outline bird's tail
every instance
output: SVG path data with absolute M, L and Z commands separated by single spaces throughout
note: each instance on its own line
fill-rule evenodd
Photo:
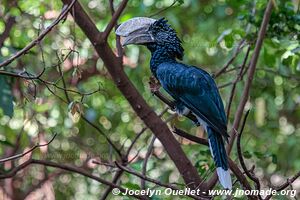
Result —
M 221 135 L 216 133 L 210 128 L 208 127 L 207 129 L 209 145 L 211 153 L 215 162 L 215 164 L 217 168 L 217 172 L 219 179 L 220 182 L 223 187 L 227 189 L 232 189 L 232 184 L 231 177 L 229 172 L 228 165 L 227 155 L 224 144 L 224 141 Z

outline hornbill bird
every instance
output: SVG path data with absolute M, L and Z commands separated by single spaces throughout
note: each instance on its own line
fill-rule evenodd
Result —
M 144 17 L 135 17 L 121 24 L 116 31 L 116 34 L 124 38 L 121 42 L 123 46 L 133 44 L 145 45 L 151 52 L 151 56 L 150 67 L 151 71 L 156 78 L 169 95 L 175 99 L 176 111 L 180 114 L 185 114 L 191 111 L 195 116 L 208 135 L 209 147 L 217 169 L 217 173 L 221 184 L 225 189 L 232 189 L 232 184 L 228 166 L 227 156 L 224 144 L 224 141 L 228 141 L 227 122 L 223 104 L 218 90 L 216 84 L 211 76 L 205 70 L 178 62 L 177 59 L 182 60 L 184 52 L 180 39 L 177 37 L 176 32 L 167 22 L 164 18 L 157 20 Z

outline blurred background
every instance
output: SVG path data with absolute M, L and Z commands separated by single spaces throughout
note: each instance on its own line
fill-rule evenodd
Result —
M 41 79 L 54 84 L 47 84 L 40 80 L 26 80 L 0 75 L 0 157 L 2 158 L 26 151 L 37 143 L 44 144 L 57 134 L 52 143 L 47 146 L 35 150 L 20 159 L 0 164 L 0 173 L 4 174 L 30 157 L 75 165 L 83 168 L 104 179 L 111 180 L 116 170 L 108 165 L 95 164 L 92 160 L 108 164 L 120 158 L 102 134 L 104 134 L 119 148 L 126 152 L 137 134 L 144 132 L 129 153 L 128 159 L 132 161 L 128 166 L 140 172 L 153 134 L 147 129 L 115 86 L 102 61 L 96 54 L 89 41 L 70 16 L 65 21 L 54 28 L 43 41 L 28 53 L 4 69 L 8 71 L 21 72 L 25 69 L 28 73 L 39 74 L 45 68 Z M 269 29 L 260 56 L 247 108 L 251 109 L 245 128 L 242 140 L 242 148 L 248 168 L 255 164 L 255 171 L 263 184 L 263 188 L 282 183 L 300 169 L 300 89 L 300 48 L 299 44 L 300 20 L 299 1 L 295 0 L 277 1 L 271 19 Z M 232 86 L 242 64 L 249 44 L 251 55 L 266 4 L 265 0 L 204 0 L 200 1 L 192 0 L 130 0 L 119 21 L 120 23 L 133 17 L 145 16 L 157 19 L 165 17 L 177 32 L 185 49 L 183 62 L 200 67 L 213 74 L 222 68 L 234 54 L 243 39 L 245 45 L 227 71 L 215 79 L 220 88 L 220 92 L 226 108 L 229 99 Z M 98 199 L 107 187 L 83 176 L 60 170 L 36 165 L 31 165 L 10 179 L 0 180 L 0 193 L 6 199 Z M 8 36 L 0 46 L 0 61 L 3 61 L 27 45 L 59 15 L 63 4 L 58 0 L 20 0 L 16 1 L 0 0 L 0 35 L 4 33 L 9 17 L 13 22 Z M 141 94 L 159 115 L 167 106 L 151 94 L 148 82 L 151 75 L 149 68 L 150 53 L 145 47 L 129 46 L 125 48 L 124 69 Z M 147 167 L 147 176 L 168 183 L 184 183 L 173 164 L 166 154 L 160 142 L 156 140 Z M 201 175 L 208 178 L 212 175 L 213 163 L 208 148 L 178 137 L 184 150 Z M 111 18 L 111 8 L 108 0 L 79 1 L 95 22 L 99 30 L 103 31 Z M 202 130 L 185 117 L 176 117 L 169 121 L 170 128 L 175 125 L 194 135 L 206 137 Z M 230 131 L 236 109 L 242 94 L 244 79 L 237 86 L 228 121 Z M 122 175 L 120 185 L 127 188 L 139 188 L 140 179 L 126 173 Z M 109 37 L 109 43 L 116 53 L 116 38 L 112 32 Z M 65 91 L 58 88 L 63 86 L 63 79 L 67 85 L 70 102 L 66 100 Z M 169 110 L 161 117 L 166 120 L 174 113 Z M 300 179 L 293 184 L 294 189 L 300 190 Z M 231 154 L 233 160 L 237 160 L 236 147 Z M 99 126 L 99 131 L 92 127 L 87 121 Z M 111 197 L 107 199 L 130 199 L 127 197 Z M 121 1 L 113 1 L 115 9 Z M 155 185 L 147 183 L 147 187 L 151 188 Z

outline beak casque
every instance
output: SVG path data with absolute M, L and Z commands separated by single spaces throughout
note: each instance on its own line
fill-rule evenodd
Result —
M 122 46 L 125 46 L 131 44 L 143 44 L 153 42 L 155 41 L 151 34 L 152 33 L 147 32 L 151 24 L 152 24 L 157 20 L 145 17 L 135 17 L 123 23 L 117 28 L 116 33 L 118 35 L 124 38 L 121 41 Z

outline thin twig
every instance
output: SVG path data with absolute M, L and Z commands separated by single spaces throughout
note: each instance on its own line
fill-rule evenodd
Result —
M 206 139 L 197 137 L 193 135 L 189 134 L 182 130 L 176 127 L 174 127 L 173 133 L 174 133 L 184 138 L 197 143 L 200 144 L 202 144 L 208 146 L 208 141 Z
M 12 156 L 6 158 L 0 159 L 0 163 L 6 162 L 8 161 L 17 159 L 23 157 L 29 153 L 33 151 L 37 148 L 45 146 L 48 146 L 55 138 L 57 134 L 55 133 L 51 140 L 48 142 L 44 144 L 37 144 L 34 146 L 30 148 L 30 149 L 23 153 Z
M 163 12 L 164 12 L 169 9 L 173 7 L 177 2 L 177 0 L 174 0 L 172 4 L 167 7 L 160 10 L 153 14 L 152 14 L 149 16 L 147 17 L 151 18 L 162 13 Z
M 6 174 L 2 174 L 0 175 L 0 179 L 4 179 L 13 177 L 14 176 L 21 170 L 32 164 L 34 164 L 51 167 L 60 169 L 79 174 L 97 181 L 103 184 L 111 186 L 115 188 L 117 188 L 122 192 L 124 193 L 126 191 L 124 188 L 110 182 L 106 180 L 96 176 L 88 172 L 83 169 L 78 167 L 65 164 L 57 163 L 50 161 L 43 160 L 29 159 L 29 160 L 16 167 L 8 173 Z M 144 200 L 148 199 L 147 197 L 136 195 L 131 195 L 136 198 Z
M 101 128 L 96 125 L 90 121 L 83 115 L 81 113 L 81 119 L 82 119 L 91 126 L 95 129 L 96 129 L 98 133 L 100 133 L 113 148 L 117 153 L 120 158 L 123 158 L 123 156 L 121 152 L 116 146 L 110 139 L 101 129 Z M 70 102 L 65 100 L 65 99 L 61 97 L 53 91 L 52 90 L 46 83 L 47 82 L 43 82 L 46 88 L 55 96 L 63 102 L 67 104 L 71 103 Z
M 249 183 L 246 178 L 238 167 L 236 164 L 234 164 L 236 163 L 229 158 L 228 159 L 229 166 L 232 172 L 234 173 L 238 180 L 242 185 L 245 189 L 250 190 L 251 190 L 251 187 Z M 187 133 L 185 131 L 178 129 L 175 126 L 176 131 L 174 133 L 179 135 L 184 138 L 194 142 L 200 144 L 208 146 L 208 140 L 204 139 L 205 138 L 200 138 Z M 251 199 L 257 199 L 253 196 L 247 196 Z
M 69 103 L 71 102 L 71 100 L 69 96 L 67 91 L 66 90 L 67 86 L 66 88 L 66 82 L 65 81 L 63 72 L 61 68 L 61 66 L 59 63 L 58 67 L 60 75 L 62 82 L 65 95 L 66 98 Z
M 109 23 L 106 27 L 102 35 L 102 39 L 107 40 L 108 36 L 114 27 L 116 25 L 117 21 L 122 13 L 124 9 L 125 9 L 128 2 L 128 0 L 123 0 L 120 4 L 118 8 L 114 13 L 112 17 L 112 18 Z
M 46 176 L 41 180 L 39 180 L 38 184 L 35 184 L 30 187 L 25 193 L 26 194 L 22 194 L 22 197 L 24 197 L 20 199 L 26 199 L 27 196 L 31 194 L 31 193 L 37 191 L 40 187 L 41 189 L 43 185 L 47 182 L 53 180 L 61 175 L 65 174 L 66 172 L 67 171 L 63 171 L 58 169 L 57 171 L 53 172 L 50 174 Z
M 116 86 L 127 100 L 137 115 L 149 128 L 156 137 L 160 140 L 166 151 L 166 152 L 177 168 L 186 184 L 195 183 L 189 186 L 193 188 L 201 182 L 201 178 L 198 173 L 196 168 L 192 164 L 178 142 L 174 137 L 168 126 L 157 115 L 141 95 L 124 71 L 121 63 L 106 41 L 102 41 L 104 40 L 92 19 L 87 14 L 78 1 L 75 5 L 76 11 L 76 15 L 74 18 L 78 25 L 90 40 L 99 56 L 102 59 Z M 71 0 L 62 0 L 67 5 Z
M 261 188 L 259 179 L 256 177 L 254 173 L 250 173 L 250 172 L 247 168 L 244 160 L 243 155 L 241 148 L 241 138 L 246 122 L 248 116 L 250 112 L 250 110 L 248 110 L 245 115 L 242 126 L 241 130 L 237 137 L 237 147 L 238 157 L 241 165 L 243 169 L 246 174 L 251 180 L 255 182 L 256 186 L 256 190 L 260 191 L 260 187 Z M 262 199 L 261 195 L 259 193 L 258 195 L 259 199 Z
M 0 63 L 0 68 L 8 65 L 14 61 L 16 59 L 25 54 L 31 49 L 42 41 L 47 34 L 61 21 L 63 21 L 73 6 L 77 0 L 73 0 L 68 6 L 64 6 L 61 13 L 60 14 L 55 21 L 51 24 L 44 30 L 41 33 L 37 38 L 32 41 L 25 47 L 21 50 L 19 51 L 8 59 Z
M 97 161 L 98 160 L 92 160 L 92 163 L 99 165 L 101 165 L 106 166 L 111 168 L 115 168 L 115 166 L 111 164 Z
M 149 182 L 154 183 L 157 185 L 167 188 L 171 188 L 173 190 L 178 190 L 180 189 L 176 187 L 171 185 L 162 183 L 154 179 L 148 178 L 150 177 L 144 176 L 144 175 L 134 171 L 131 169 L 121 165 L 117 162 L 115 162 L 115 165 L 119 168 L 126 172 L 134 175 Z M 204 200 L 211 199 L 211 197 L 209 196 L 202 195 L 202 194 L 198 196 L 188 194 L 187 196 L 194 198 L 192 199 Z
M 120 158 L 123 158 L 123 156 L 121 152 L 110 139 L 100 128 L 101 127 L 99 127 L 87 119 L 85 116 L 81 115 L 81 118 L 87 123 L 99 132 L 106 140 L 113 148 L 116 152 Z
M 146 175 L 148 161 L 151 155 L 153 150 L 153 146 L 156 139 L 156 138 L 157 137 L 153 136 L 149 145 L 148 148 L 147 152 L 145 156 L 142 168 L 142 173 L 145 177 Z M 145 189 L 145 180 L 143 179 L 141 179 L 141 189 Z
M 133 147 L 137 141 L 141 136 L 148 128 L 149 127 L 144 127 L 136 136 L 133 140 L 130 146 L 127 150 L 127 152 L 124 157 L 124 158 L 128 158 L 129 155 Z M 113 178 L 112 182 L 115 183 L 120 179 L 124 171 L 122 170 L 118 170 L 120 171 L 117 171 Z M 109 194 L 110 194 L 113 187 L 108 187 L 105 191 L 101 198 L 101 200 L 105 200 Z M 162 117 L 168 110 L 168 108 L 165 108 L 159 115 L 159 117 Z M 122 161 L 124 166 L 128 164 L 127 160 L 125 163 L 123 159 Z
M 121 44 L 120 36 L 118 35 L 116 35 L 116 41 L 117 55 L 120 59 L 121 63 L 123 60 L 123 56 L 124 52 Z M 110 9 L 112 14 L 112 16 L 113 16 L 115 12 L 114 5 L 114 0 L 109 0 Z M 117 22 L 115 25 L 115 30 L 117 30 L 118 26 Z
M 151 93 L 153 94 L 157 97 L 163 102 L 170 107 L 171 110 L 175 110 L 176 109 L 176 105 L 174 101 L 172 101 L 164 95 L 159 91 L 160 85 L 160 84 L 153 76 L 151 77 L 150 78 L 149 82 Z M 195 115 L 194 115 L 190 112 L 187 114 L 183 116 L 185 116 L 191 120 L 197 125 L 199 125 L 199 123 Z
M 248 48 L 242 64 L 239 72 L 237 75 L 237 76 L 234 82 L 233 81 L 233 85 L 231 90 L 229 99 L 226 112 L 227 119 L 229 118 L 231 106 L 235 92 L 236 86 L 239 81 L 242 80 L 242 77 L 244 69 L 246 65 L 251 47 L 249 45 Z
M 240 41 L 233 55 L 221 69 L 215 73 L 214 72 L 212 76 L 215 80 L 217 78 L 225 72 L 226 72 L 227 68 L 233 63 L 239 54 L 243 49 L 246 45 L 243 45 L 245 41 L 245 39 L 244 39 Z
M 237 130 L 241 121 L 242 116 L 244 109 L 245 106 L 248 100 L 251 87 L 253 78 L 254 78 L 254 74 L 256 69 L 256 66 L 260 52 L 265 35 L 272 11 L 273 5 L 272 0 L 269 0 L 267 7 L 265 11 L 262 23 L 258 34 L 258 38 L 256 42 L 255 48 L 251 58 L 250 65 L 249 64 L 248 78 L 246 82 L 242 96 L 242 98 L 240 101 L 237 111 L 235 115 L 235 119 L 233 124 L 233 128 L 232 130 Z M 230 152 L 236 137 L 234 134 L 234 131 L 233 131 L 231 135 L 227 151 Z
M 0 70 L 0 75 L 10 76 L 11 77 L 18 78 L 22 78 L 28 80 L 33 80 L 38 79 L 44 74 L 45 70 L 45 68 L 43 68 L 43 69 L 40 73 L 36 75 L 32 75 L 24 71 L 18 73 L 14 72 L 4 71 L 5 70 Z M 25 73 L 28 75 L 23 75 Z
M 279 191 L 283 190 L 289 186 L 296 180 L 300 177 L 300 170 L 298 173 L 293 176 L 294 177 L 288 178 L 288 180 L 286 182 L 281 185 L 276 187 L 277 186 L 271 187 L 277 191 Z M 266 197 L 264 200 L 268 200 L 272 198 L 273 195 L 271 194 L 267 196 Z
M 15 16 L 9 16 L 6 22 L 5 23 L 5 28 L 1 35 L 0 36 L 0 50 L 3 46 L 4 41 L 8 38 L 11 30 L 14 24 L 16 23 Z

